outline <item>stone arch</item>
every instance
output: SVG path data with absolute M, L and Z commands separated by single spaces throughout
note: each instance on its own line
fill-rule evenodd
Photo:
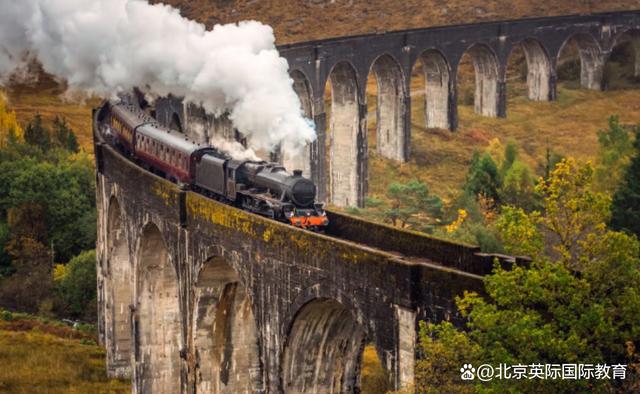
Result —
M 313 119 L 312 93 L 308 78 L 301 71 L 295 70 L 291 72 L 291 77 L 293 81 L 293 87 L 300 100 L 303 113 L 306 118 Z M 303 175 L 307 177 L 311 177 L 311 143 L 298 152 L 288 152 L 283 149 L 282 154 L 282 163 L 290 172 L 295 169 L 299 169 L 303 171 Z
M 602 90 L 637 88 L 640 83 L 640 29 L 628 29 L 618 34 L 611 40 L 611 44 L 607 51 L 603 73 Z
M 250 393 L 260 391 L 263 384 L 258 345 L 258 334 L 252 308 L 252 303 L 247 291 L 235 270 L 222 257 L 214 257 L 206 261 L 198 276 L 195 287 L 195 308 L 193 318 L 193 337 L 196 365 L 195 374 L 196 393 Z
M 474 44 L 465 51 L 471 56 L 474 69 L 475 77 L 474 109 L 476 113 L 490 117 L 496 117 L 498 114 L 498 79 L 499 71 L 497 58 L 493 50 L 483 44 Z
M 437 128 L 450 129 L 451 125 L 449 117 L 450 93 L 450 67 L 444 55 L 438 51 L 433 49 L 423 52 L 418 60 L 422 63 L 425 83 L 425 107 L 424 107 L 426 123 L 426 127 L 431 128 Z
M 352 313 L 342 304 L 332 299 L 317 298 L 304 305 L 297 314 L 289 330 L 283 358 L 283 389 L 285 393 L 344 393 L 355 392 L 358 388 L 358 381 L 362 350 L 364 345 L 365 332 L 362 326 L 357 322 Z
M 144 227 L 139 242 L 137 280 L 136 351 L 136 365 L 140 375 L 137 381 L 140 386 L 139 392 L 168 393 L 176 393 L 180 391 L 181 370 L 180 351 L 182 342 L 178 279 L 162 234 L 155 224 L 149 223 Z
M 358 89 L 355 69 L 349 62 L 340 62 L 333 67 L 328 80 L 331 91 L 330 126 L 328 135 L 326 139 L 328 157 L 326 161 L 327 165 L 329 202 L 337 206 L 344 207 L 361 205 L 361 177 L 360 170 L 364 159 L 361 144 Z
M 568 37 L 563 43 L 558 53 L 557 61 L 565 48 L 570 41 L 574 40 L 577 46 L 580 59 L 580 85 L 584 88 L 594 90 L 601 90 L 602 86 L 603 71 L 604 65 L 604 57 L 600 46 L 595 38 L 591 34 L 585 33 L 578 33 Z
M 632 47 L 635 55 L 634 62 L 634 77 L 640 77 L 640 29 L 628 29 L 619 34 L 614 38 L 613 43 L 611 49 L 624 42 L 628 41 Z
M 173 130 L 175 130 L 183 134 L 183 130 L 182 123 L 178 114 L 179 113 L 174 112 L 171 116 L 169 128 Z
M 119 377 L 126 377 L 130 375 L 132 340 L 131 311 L 130 307 L 133 301 L 132 267 L 129 256 L 129 248 L 120 206 L 116 198 L 112 197 L 109 203 L 107 225 L 107 250 L 106 265 L 108 282 L 107 287 L 108 291 L 107 300 L 107 328 L 106 345 L 110 374 Z
M 551 84 L 551 63 L 547 52 L 543 45 L 538 40 L 531 38 L 527 38 L 516 45 L 512 50 L 511 55 L 518 46 L 522 48 L 525 56 L 527 68 L 527 74 L 526 79 L 528 94 L 528 99 L 536 101 L 550 101 L 553 96 L 553 90 Z
M 382 55 L 375 59 L 369 71 L 374 73 L 377 82 L 376 129 L 376 150 L 383 157 L 403 162 L 407 160 L 405 141 L 405 127 L 404 123 L 405 103 L 405 84 L 403 72 L 396 60 L 391 55 Z

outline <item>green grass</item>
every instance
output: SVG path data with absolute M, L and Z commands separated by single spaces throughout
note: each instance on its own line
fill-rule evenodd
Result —
M 111 380 L 106 377 L 105 352 L 83 333 L 57 323 L 48 324 L 31 318 L 24 319 L 20 318 L 9 321 L 0 321 L 0 389 L 0 393 L 125 393 L 131 392 L 130 383 L 117 380 Z

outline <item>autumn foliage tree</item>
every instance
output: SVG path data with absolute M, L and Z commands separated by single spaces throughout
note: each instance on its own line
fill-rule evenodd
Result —
M 51 314 L 56 306 L 52 277 L 53 262 L 66 262 L 87 249 L 94 249 L 96 232 L 95 189 L 95 176 L 90 157 L 85 153 L 79 152 L 74 134 L 63 119 L 55 118 L 53 133 L 45 127 L 40 116 L 36 116 L 26 128 L 23 136 L 21 129 L 15 133 L 14 115 L 7 115 L 4 101 L 0 101 L 0 175 L 0 306 L 15 310 Z M 64 308 L 65 316 L 75 317 L 80 316 L 76 309 Z M 89 303 L 91 297 L 77 296 Z M 85 286 L 95 293 L 95 285 Z M 83 314 L 84 318 L 91 318 L 92 314 Z M 87 272 L 80 269 L 72 272 Z
M 454 329 L 447 323 L 427 326 L 421 341 L 429 341 L 435 347 L 445 344 L 457 344 L 441 355 L 456 364 L 463 360 L 488 364 L 579 363 L 629 365 L 628 377 L 625 381 L 603 380 L 494 380 L 486 383 L 476 382 L 474 389 L 483 392 L 621 392 L 635 392 L 639 389 L 637 344 L 640 333 L 640 245 L 635 237 L 608 229 L 610 197 L 592 191 L 593 171 L 590 165 L 581 165 L 568 158 L 557 165 L 546 182 L 539 183 L 536 187 L 542 198 L 542 210 L 528 213 L 518 207 L 505 208 L 498 222 L 505 246 L 511 253 L 525 253 L 533 259 L 530 264 L 503 269 L 497 264 L 492 275 L 485 277 L 485 296 L 469 292 L 457 300 L 459 311 L 467 320 L 465 330 Z M 417 380 L 418 392 L 428 392 L 433 389 L 432 381 L 440 385 L 461 385 L 459 367 L 446 371 L 438 370 L 435 365 L 428 364 Z
M 17 141 L 22 141 L 24 137 L 23 129 L 22 129 L 17 120 L 15 112 L 8 109 L 6 97 L 0 92 L 0 148 L 6 147 L 12 140 Z

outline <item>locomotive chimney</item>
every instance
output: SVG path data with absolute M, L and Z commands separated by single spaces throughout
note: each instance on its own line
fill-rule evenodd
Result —
M 302 170 L 296 169 L 294 170 L 293 171 L 293 176 L 296 177 L 301 177 L 302 175 Z

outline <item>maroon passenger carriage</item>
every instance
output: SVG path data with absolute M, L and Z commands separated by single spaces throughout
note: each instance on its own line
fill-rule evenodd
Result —
M 184 184 L 191 184 L 195 177 L 195 163 L 204 153 L 214 150 L 208 146 L 201 146 L 190 140 L 184 134 L 163 127 L 154 119 L 134 105 L 123 103 L 109 103 L 110 107 L 108 123 L 115 143 L 124 152 L 137 160 L 143 167 L 172 181 Z

